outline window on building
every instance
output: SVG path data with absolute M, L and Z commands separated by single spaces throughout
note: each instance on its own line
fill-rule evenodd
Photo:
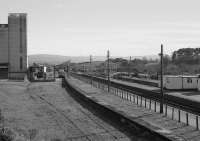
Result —
M 23 59 L 24 58 L 20 57 L 20 70 L 24 69 L 23 68 Z
M 166 83 L 170 83 L 170 79 L 168 78 L 166 78 Z
M 188 83 L 192 83 L 192 78 L 188 78 L 187 81 Z

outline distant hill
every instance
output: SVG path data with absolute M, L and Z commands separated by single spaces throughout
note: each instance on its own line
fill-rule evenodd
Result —
M 141 59 L 146 58 L 148 60 L 152 59 L 153 60 L 159 59 L 159 56 L 157 55 L 148 55 L 144 56 L 132 56 L 131 55 L 131 59 Z M 129 56 L 127 57 L 123 57 L 121 58 L 128 59 L 130 58 L 130 57 Z
M 29 55 L 28 58 L 28 64 L 31 65 L 34 63 L 39 63 L 43 64 L 45 63 L 55 65 L 60 64 L 67 61 L 71 60 L 71 62 L 76 62 L 74 63 L 80 62 L 84 62 L 89 61 L 89 56 L 66 56 L 56 55 L 40 54 L 36 54 L 34 55 Z M 93 56 L 93 60 L 96 61 L 104 61 L 106 60 L 106 56 Z M 150 56 L 145 56 L 146 59 L 157 59 L 158 57 L 154 55 L 148 55 Z M 116 56 L 111 57 L 114 58 L 120 58 L 129 59 L 129 57 L 124 57 Z M 144 57 L 142 56 L 134 56 L 136 57 L 132 57 L 132 59 L 136 58 L 141 59 Z
M 42 63 L 40 64 L 46 63 L 54 65 L 63 63 L 64 62 L 71 60 L 71 62 L 76 62 L 74 63 L 80 62 L 84 62 L 89 61 L 89 56 L 68 56 L 54 55 L 40 54 L 36 54 L 34 55 L 29 55 L 28 58 L 28 64 L 30 65 L 34 63 Z M 94 55 L 93 60 L 103 61 L 107 58 L 103 56 L 95 56 Z
M 55 64 L 59 64 L 70 59 L 70 58 L 66 56 L 54 55 L 40 54 L 37 54 L 33 55 L 29 55 L 28 58 L 28 64 L 30 65 L 34 63 L 39 63 L 44 64 L 42 63 Z

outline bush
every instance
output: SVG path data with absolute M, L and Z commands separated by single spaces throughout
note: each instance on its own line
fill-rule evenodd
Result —
M 13 141 L 12 137 L 10 137 L 10 136 L 3 133 L 0 133 L 0 141 Z

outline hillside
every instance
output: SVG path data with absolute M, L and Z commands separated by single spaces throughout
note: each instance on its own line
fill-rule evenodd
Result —
M 69 56 L 53 55 L 41 54 L 37 54 L 35 55 L 29 55 L 28 58 L 28 64 L 30 65 L 34 63 L 41 63 L 56 64 L 60 64 L 67 61 L 71 60 L 71 62 L 76 62 L 74 63 L 81 62 L 89 61 L 89 57 L 87 56 Z M 92 58 L 94 59 L 93 60 L 103 61 L 107 58 L 103 56 L 96 56 Z
M 80 62 L 84 62 L 89 61 L 89 56 L 66 56 L 56 55 L 40 54 L 37 54 L 33 55 L 29 55 L 28 58 L 28 64 L 30 65 L 34 63 L 42 63 L 40 64 L 46 63 L 54 65 L 55 64 L 60 64 L 67 61 L 71 60 L 71 62 L 76 62 L 74 63 Z M 106 60 L 106 56 L 93 56 L 93 60 L 96 61 L 102 61 Z M 144 56 L 148 59 L 156 59 L 159 57 L 155 56 L 151 55 L 152 56 Z M 134 56 L 136 57 L 132 57 L 132 59 L 137 58 L 143 58 L 143 56 Z M 119 56 L 114 56 L 111 58 L 120 58 Z M 122 57 L 122 58 L 129 59 L 129 57 Z

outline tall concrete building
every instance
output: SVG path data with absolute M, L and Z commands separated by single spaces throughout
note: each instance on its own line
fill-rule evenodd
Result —
M 0 24 L 0 79 L 4 78 L 15 79 L 23 79 L 26 74 L 27 68 L 27 22 L 26 17 L 27 19 L 27 14 L 23 13 L 10 13 L 8 17 L 8 24 Z

